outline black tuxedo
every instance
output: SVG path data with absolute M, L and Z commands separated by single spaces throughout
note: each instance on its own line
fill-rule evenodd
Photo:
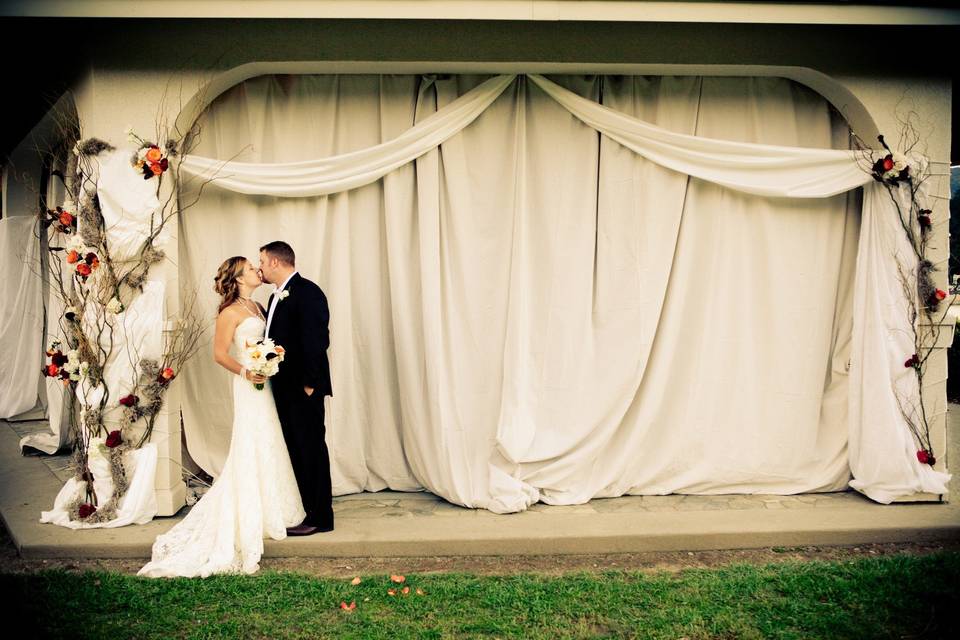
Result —
M 286 351 L 278 372 L 270 381 L 283 433 L 306 513 L 305 524 L 325 529 L 333 529 L 332 493 L 329 454 L 325 441 L 324 396 L 333 395 L 327 349 L 329 345 L 329 309 L 326 297 L 320 287 L 295 273 L 283 289 L 289 293 L 277 302 L 267 336 Z M 308 397 L 303 387 L 311 387 L 315 391 Z M 274 297 L 267 304 L 268 313 Z

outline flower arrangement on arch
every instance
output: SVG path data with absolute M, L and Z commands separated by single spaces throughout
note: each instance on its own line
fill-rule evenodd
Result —
M 89 364 L 81 361 L 79 352 L 74 349 L 63 352 L 60 341 L 54 340 L 48 347 L 45 353 L 50 358 L 50 362 L 43 367 L 42 372 L 44 376 L 61 380 L 65 386 L 72 382 L 78 382 L 88 374 Z
M 138 150 L 131 159 L 131 163 L 138 171 L 142 173 L 145 180 L 161 175 L 169 169 L 169 156 L 177 155 L 177 144 L 173 140 L 168 141 L 163 149 L 156 143 L 145 140 L 135 133 L 132 127 L 128 127 L 125 132 L 129 140 L 139 145 Z
M 47 225 L 52 225 L 56 231 L 66 234 L 71 234 L 76 233 L 77 227 L 77 219 L 74 214 L 60 206 L 56 206 L 55 209 L 47 209 L 46 213 L 48 217 L 44 222 Z
M 77 235 L 73 235 L 65 247 L 65 259 L 67 263 L 73 266 L 75 274 L 83 283 L 86 283 L 87 279 L 100 265 L 100 260 L 95 248 L 87 246 L 84 242 L 82 238 Z
M 906 152 L 900 153 L 892 151 L 881 134 L 878 138 L 883 151 L 868 151 L 862 168 L 886 188 L 897 211 L 900 226 L 913 251 L 917 266 L 908 268 L 902 263 L 898 266 L 901 284 L 907 304 L 908 320 L 913 329 L 913 350 L 905 355 L 904 368 L 912 370 L 916 378 L 919 399 L 917 405 L 902 396 L 896 397 L 900 410 L 917 446 L 916 458 L 919 463 L 932 466 L 936 464 L 930 433 L 930 423 L 923 406 L 924 379 L 928 360 L 933 351 L 941 322 L 933 317 L 948 296 L 947 292 L 937 287 L 933 276 L 938 267 L 927 256 L 933 227 L 933 211 L 920 200 L 924 197 L 921 186 L 928 176 L 928 164 L 924 157 L 910 153 L 919 138 L 910 122 L 903 122 L 903 138 L 906 144 Z M 922 334 L 920 326 L 921 319 L 931 328 L 932 340 Z

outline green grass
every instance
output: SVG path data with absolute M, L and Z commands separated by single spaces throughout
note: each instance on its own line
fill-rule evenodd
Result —
M 957 629 L 960 552 L 940 552 L 924 556 L 899 555 L 840 562 L 791 562 L 762 566 L 742 565 L 650 575 L 637 572 L 577 573 L 563 576 L 519 575 L 486 577 L 458 574 L 407 575 L 411 595 L 388 596 L 389 576 L 366 576 L 361 584 L 288 573 L 268 573 L 251 577 L 218 577 L 201 580 L 153 580 L 102 572 L 1 575 L 0 583 L 17 619 L 41 626 L 46 635 L 79 638 L 446 638 L 450 637 L 553 638 L 635 637 L 646 638 L 952 638 Z M 337 606 L 344 600 L 358 604 L 353 613 L 343 613 Z M 426 595 L 414 595 L 419 586 Z

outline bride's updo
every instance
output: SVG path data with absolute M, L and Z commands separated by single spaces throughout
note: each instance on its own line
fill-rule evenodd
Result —
M 234 256 L 224 261 L 219 268 L 215 280 L 214 290 L 221 296 L 221 300 L 218 310 L 218 314 L 236 301 L 239 297 L 239 286 L 237 281 L 243 274 L 247 260 L 244 256 Z

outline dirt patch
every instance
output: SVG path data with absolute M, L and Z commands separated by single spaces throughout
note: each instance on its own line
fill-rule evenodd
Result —
M 675 572 L 693 568 L 710 568 L 739 563 L 760 564 L 793 561 L 840 561 L 897 554 L 923 555 L 942 550 L 960 551 L 960 540 L 943 543 L 896 543 L 833 547 L 804 546 L 739 550 L 572 555 L 518 556 L 446 556 L 358 558 L 266 558 L 260 562 L 263 571 L 293 572 L 325 577 L 349 578 L 358 575 L 409 573 L 421 574 L 459 572 L 486 575 L 525 573 L 556 575 L 573 572 L 597 572 L 613 570 L 656 572 Z M 0 527 L 0 573 L 30 573 L 50 569 L 73 571 L 107 571 L 134 575 L 147 559 L 53 559 L 45 560 L 21 558 L 5 528 Z

